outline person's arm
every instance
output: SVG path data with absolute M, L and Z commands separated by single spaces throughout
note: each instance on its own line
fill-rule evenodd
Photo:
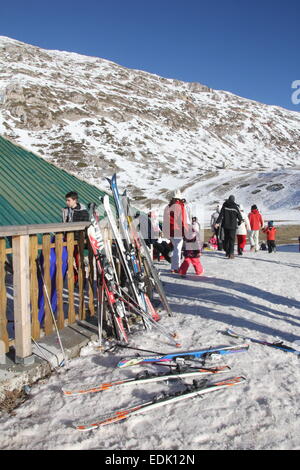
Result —
M 242 215 L 241 214 L 238 208 L 237 210 L 237 214 L 238 222 L 238 226 L 239 224 L 240 226 L 243 221 Z
M 220 225 L 220 221 L 221 222 L 224 215 L 224 206 L 222 206 L 222 208 L 218 217 L 215 223 L 215 226 L 219 227 L 218 226 Z
M 251 229 L 251 228 L 248 216 L 245 214 L 245 223 L 247 231 L 250 231 Z

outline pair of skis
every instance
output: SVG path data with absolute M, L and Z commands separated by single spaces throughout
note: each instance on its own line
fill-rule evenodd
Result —
M 107 425 L 125 420 L 132 416 L 161 407 L 165 405 L 172 404 L 186 399 L 204 395 L 206 394 L 238 385 L 243 384 L 246 379 L 242 376 L 232 378 L 212 383 L 207 383 L 207 381 L 199 380 L 201 381 L 194 380 L 192 384 L 185 384 L 185 388 L 179 392 L 171 393 L 167 393 L 163 392 L 158 395 L 154 396 L 151 400 L 137 404 L 129 408 L 119 410 L 98 419 L 91 423 L 78 425 L 75 425 L 75 429 L 79 431 L 90 431 Z
M 130 408 L 119 410 L 97 420 L 91 423 L 75 425 L 75 429 L 82 431 L 88 431 L 113 423 L 124 420 L 136 414 L 145 412 L 158 407 L 190 398 L 244 383 L 245 377 L 236 377 L 219 381 L 214 383 L 200 382 L 194 379 L 199 376 L 220 374 L 229 371 L 230 367 L 226 365 L 208 368 L 204 367 L 196 367 L 188 366 L 177 363 L 176 368 L 172 370 L 174 360 L 183 359 L 194 359 L 205 358 L 208 352 L 212 352 L 215 354 L 226 354 L 245 351 L 249 348 L 248 344 L 240 346 L 234 346 L 188 351 L 181 353 L 175 352 L 158 356 L 152 356 L 152 362 L 148 356 L 143 363 L 149 363 L 168 364 L 171 370 L 166 373 L 153 373 L 146 371 L 139 374 L 133 377 L 109 382 L 102 383 L 86 389 L 72 390 L 63 390 L 64 395 L 68 397 L 74 397 L 106 391 L 118 386 L 126 386 L 173 380 L 181 380 L 185 378 L 193 378 L 192 384 L 184 384 L 185 388 L 179 392 L 175 393 L 163 393 L 154 397 L 149 401 L 140 403 Z M 127 363 L 127 366 L 137 364 Z

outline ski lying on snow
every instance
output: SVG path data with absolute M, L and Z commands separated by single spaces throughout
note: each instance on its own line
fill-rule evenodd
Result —
M 130 408 L 124 409 L 114 412 L 109 415 L 100 418 L 96 421 L 89 424 L 75 425 L 75 429 L 81 431 L 88 431 L 110 424 L 127 419 L 131 416 L 148 411 L 152 409 L 193 397 L 198 396 L 244 383 L 246 379 L 241 376 L 220 381 L 212 384 L 203 383 L 203 380 L 199 381 L 194 380 L 193 384 L 187 385 L 185 389 L 179 392 L 170 394 L 162 393 L 154 397 L 149 401 L 141 403 Z
M 281 341 L 271 343 L 271 342 L 266 341 L 246 336 L 244 336 L 235 332 L 235 331 L 231 329 L 227 329 L 226 332 L 229 335 L 233 337 L 251 341 L 252 342 L 264 345 L 278 349 L 282 350 L 286 352 L 291 352 L 295 354 L 300 356 L 300 351 L 286 345 Z
M 243 345 L 232 346 L 228 346 L 217 348 L 209 348 L 201 350 L 193 350 L 180 352 L 176 351 L 176 352 L 163 355 L 158 355 L 133 357 L 122 359 L 117 365 L 117 367 L 122 368 L 141 364 L 150 363 L 168 362 L 173 360 L 173 361 L 181 358 L 187 360 L 207 357 L 213 354 L 223 355 L 232 353 L 236 353 L 245 351 L 249 349 L 249 344 L 241 344 Z
M 64 395 L 69 396 L 77 396 L 85 394 L 101 392 L 109 389 L 115 386 L 122 385 L 126 385 L 143 384 L 152 382 L 156 382 L 172 380 L 176 380 L 189 377 L 195 377 L 200 375 L 215 374 L 221 373 L 230 370 L 230 367 L 226 365 L 218 367 L 212 368 L 200 368 L 191 370 L 179 371 L 173 371 L 161 374 L 152 374 L 146 371 L 134 377 L 121 380 L 117 380 L 112 382 L 103 383 L 99 385 L 92 388 L 72 391 L 62 389 Z

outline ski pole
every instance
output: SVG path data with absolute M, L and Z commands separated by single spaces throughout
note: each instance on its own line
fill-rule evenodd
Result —
M 63 360 L 59 365 L 59 367 L 65 365 L 67 360 L 66 355 L 64 350 L 59 332 L 54 314 L 49 296 L 48 292 L 43 275 L 41 266 L 38 258 L 37 257 L 36 261 L 38 268 L 39 269 L 45 293 L 48 303 L 52 318 L 56 332 L 61 350 L 63 355 Z

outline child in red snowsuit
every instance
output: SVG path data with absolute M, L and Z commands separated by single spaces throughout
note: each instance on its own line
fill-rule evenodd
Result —
M 267 242 L 269 254 L 276 251 L 276 241 L 275 243 L 276 237 L 276 229 L 273 225 L 273 221 L 269 221 L 268 224 L 269 225 L 261 230 L 265 233 L 266 233 L 267 237 Z
M 201 247 L 202 249 L 199 233 L 189 229 L 188 235 L 184 237 L 185 243 L 184 256 L 184 260 L 179 269 L 179 274 L 183 277 L 185 276 L 189 267 L 191 263 L 195 270 L 196 275 L 202 275 L 204 272 L 200 259 L 201 251 Z

